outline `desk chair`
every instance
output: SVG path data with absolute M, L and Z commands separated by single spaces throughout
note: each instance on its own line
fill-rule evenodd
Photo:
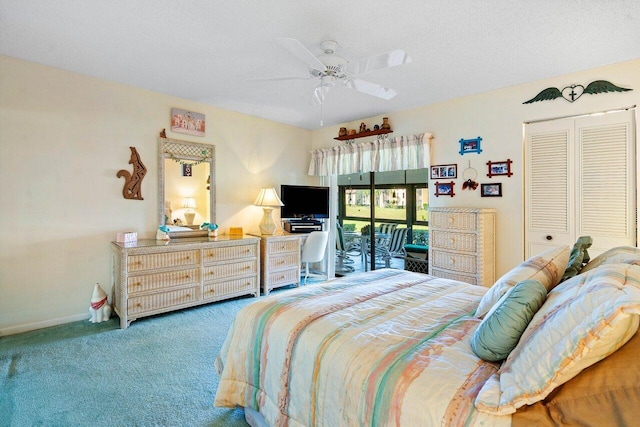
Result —
M 309 272 L 309 264 L 322 261 L 324 257 L 329 235 L 329 231 L 312 231 L 308 236 L 302 248 L 301 261 L 304 265 L 305 274 L 303 282 L 306 286 L 307 279 L 310 275 L 314 277 L 326 277 L 326 275 L 313 274 Z

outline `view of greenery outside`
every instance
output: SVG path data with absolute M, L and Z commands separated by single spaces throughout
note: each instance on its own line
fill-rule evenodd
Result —
M 428 188 L 416 188 L 408 186 L 395 186 L 391 188 L 375 189 L 375 227 L 384 222 L 394 222 L 412 228 L 412 243 L 420 245 L 428 245 Z M 344 197 L 341 201 L 344 206 L 343 226 L 345 231 L 360 231 L 364 226 L 369 224 L 370 212 L 370 190 L 363 188 L 345 188 Z M 408 204 L 415 207 L 415 214 L 408 216 L 407 209 Z M 414 190 L 411 200 L 407 200 L 407 190 Z M 412 222 L 410 217 L 416 218 Z

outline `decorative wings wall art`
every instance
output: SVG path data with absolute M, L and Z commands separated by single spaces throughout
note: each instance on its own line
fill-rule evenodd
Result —
M 605 80 L 598 80 L 591 83 L 586 86 L 573 84 L 565 87 L 561 90 L 555 87 L 551 87 L 543 90 L 530 100 L 523 102 L 523 104 L 530 104 L 537 101 L 552 100 L 561 97 L 570 102 L 574 102 L 584 94 L 594 94 L 610 92 L 623 92 L 630 91 L 633 89 L 619 87 Z

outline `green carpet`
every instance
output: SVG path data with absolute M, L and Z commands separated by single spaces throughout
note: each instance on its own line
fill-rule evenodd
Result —
M 239 309 L 255 299 L 246 297 L 141 319 L 133 322 L 128 329 L 119 330 L 119 319 L 115 316 L 108 322 L 92 324 L 88 320 L 0 338 L 0 426 L 247 426 L 242 409 L 214 408 L 213 401 L 219 378 L 212 365 L 234 317 Z

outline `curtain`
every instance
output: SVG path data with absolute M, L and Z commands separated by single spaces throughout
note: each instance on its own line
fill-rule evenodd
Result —
M 386 137 L 369 142 L 346 144 L 312 151 L 308 175 L 323 176 L 371 172 L 382 172 L 400 170 L 429 168 L 430 162 L 430 143 L 433 136 L 427 132 L 419 135 L 400 136 L 392 138 Z

